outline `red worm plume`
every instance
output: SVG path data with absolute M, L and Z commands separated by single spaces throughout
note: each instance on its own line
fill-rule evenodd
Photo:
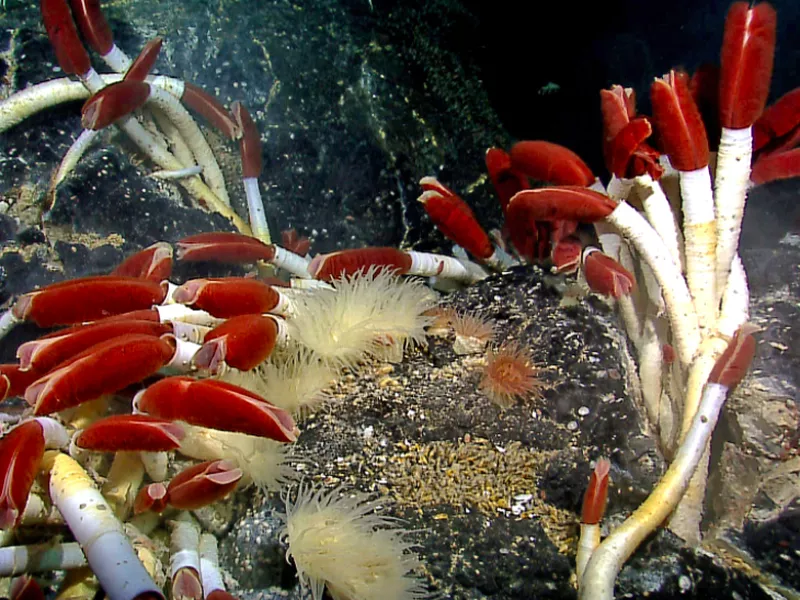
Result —
M 709 158 L 709 147 L 705 129 L 700 112 L 690 92 L 688 75 L 684 72 L 672 70 L 662 78 L 656 79 L 651 86 L 651 97 L 653 108 L 653 120 L 660 135 L 662 150 L 668 155 L 673 166 L 680 171 L 692 171 L 707 166 Z
M 755 353 L 756 343 L 752 335 L 758 328 L 746 322 L 735 334 L 728 347 L 716 363 L 709 377 L 709 382 L 718 383 L 729 388 L 735 387 L 741 380 L 749 368 Z
M 49 38 L 56 54 L 57 61 L 64 72 L 69 75 L 83 76 L 91 69 L 90 59 L 81 41 L 66 0 L 41 0 L 40 6 L 43 22 Z
M 91 97 L 83 106 L 81 122 L 84 128 L 97 131 L 106 127 L 129 115 L 135 110 L 143 106 L 150 94 L 150 85 L 142 81 L 124 80 L 107 86 Z
M 595 524 L 599 523 L 605 512 L 608 490 L 608 485 L 610 466 L 609 460 L 601 457 L 597 462 L 584 495 L 582 509 L 581 522 L 585 524 Z
M 721 55 L 720 104 L 720 119 L 723 127 L 737 129 L 749 127 L 762 113 L 767 99 L 773 66 L 776 31 L 776 14 L 774 8 L 767 3 L 760 3 L 751 8 L 747 2 L 736 2 L 730 8 L 726 20 Z
M 113 37 L 112 32 L 102 12 L 99 0 L 70 0 L 73 14 L 83 36 L 92 49 L 102 55 L 106 55 L 113 48 Z
M 145 45 L 140 52 L 129 68 L 124 77 L 125 81 L 144 81 L 146 77 L 150 72 L 158 57 L 164 40 L 158 36 Z
M 237 124 L 232 120 L 228 112 L 217 99 L 196 85 L 186 82 L 184 86 L 182 101 L 190 108 L 201 115 L 220 131 L 230 139 L 237 139 L 241 134 L 241 130 Z
M 237 124 L 242 132 L 242 136 L 240 140 L 240 149 L 242 164 L 243 178 L 258 178 L 262 170 L 261 144 L 259 131 L 246 108 L 239 102 L 232 103 L 232 113 L 234 120 Z

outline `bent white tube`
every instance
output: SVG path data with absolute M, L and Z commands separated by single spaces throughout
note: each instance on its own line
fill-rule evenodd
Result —
M 32 86 L 16 93 L 0 103 L 0 133 L 42 110 L 69 101 L 84 99 L 97 92 L 105 85 L 121 80 L 121 75 L 100 75 L 91 69 L 84 77 L 80 84 L 64 78 Z M 128 119 L 122 128 L 145 154 L 163 170 L 172 171 L 179 170 L 185 167 L 175 157 L 157 143 L 136 119 Z M 193 196 L 206 204 L 208 208 L 231 220 L 238 230 L 246 235 L 250 234 L 250 227 L 207 186 L 197 178 L 181 179 L 180 183 Z M 148 77 L 147 81 L 161 88 L 180 89 L 183 84 L 179 79 L 160 77 Z
M 648 220 L 658 234 L 676 265 L 680 268 L 682 264 L 680 244 L 677 225 L 670 203 L 660 185 L 652 179 L 651 175 L 642 175 L 634 179 L 635 184 L 643 189 L 642 198 L 642 204 Z
M 682 497 L 709 441 L 728 393 L 728 387 L 715 383 L 709 383 L 706 387 L 698 411 L 686 436 L 669 468 L 646 501 L 621 525 L 610 534 L 593 553 L 580 584 L 580 599 L 585 600 L 612 600 L 615 580 L 622 566 L 643 540 L 670 514 Z
M 27 87 L 16 92 L 4 100 L 0 102 L 0 133 L 16 125 L 33 115 L 44 110 L 64 103 L 87 99 L 92 93 L 84 87 L 82 83 L 66 78 L 59 78 Z M 150 77 L 146 78 L 147 81 L 167 90 L 171 93 L 173 89 L 178 89 L 179 80 L 162 76 Z M 106 85 L 122 80 L 123 76 L 119 74 L 104 74 L 99 76 Z
M 51 180 L 49 193 L 54 194 L 57 187 L 75 167 L 78 163 L 93 140 L 97 137 L 99 130 L 84 129 L 65 154 Z
M 223 203 L 229 206 L 230 202 L 225 184 L 224 177 L 211 149 L 196 122 L 180 102 L 176 96 L 155 84 L 151 84 L 149 100 L 161 109 L 174 124 L 187 144 L 198 163 L 202 168 L 209 187 Z
M 679 359 L 683 365 L 687 365 L 692 361 L 700 342 L 700 334 L 697 314 L 686 283 L 679 270 L 659 236 L 641 215 L 627 203 L 620 203 L 607 218 L 608 222 L 616 227 L 621 234 L 633 245 L 652 270 L 661 288 L 675 339 L 675 345 Z
M 141 595 L 147 594 L 163 599 L 161 592 L 140 562 L 123 529 L 122 525 L 91 479 L 76 461 L 64 454 L 59 453 L 52 460 L 50 487 L 51 498 L 63 516 L 78 543 L 83 549 L 89 565 L 109 597 L 113 600 L 133 600 Z

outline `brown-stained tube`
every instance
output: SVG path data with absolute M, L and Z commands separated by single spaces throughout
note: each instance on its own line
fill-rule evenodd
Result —
M 156 37 L 148 42 L 143 48 L 126 73 L 124 77 L 124 81 L 144 81 L 146 77 L 150 72 L 160 52 L 164 40 L 160 37 Z
M 184 91 L 182 97 L 182 101 L 190 108 L 201 115 L 226 136 L 230 139 L 237 139 L 241 134 L 241 130 L 237 125 L 230 117 L 228 112 L 216 98 L 199 87 L 186 81 L 184 85 Z
M 240 140 L 240 151 L 242 163 L 243 174 L 243 178 L 258 178 L 262 170 L 262 161 L 260 135 L 258 130 L 248 111 L 239 101 L 232 103 L 231 111 L 235 121 L 242 131 L 242 136 Z
M 91 68 L 89 56 L 81 41 L 66 0 L 41 0 L 40 6 L 43 22 L 49 38 L 56 54 L 57 60 L 61 68 L 66 74 L 80 76 L 86 74 Z
M 113 34 L 102 12 L 99 0 L 70 0 L 73 14 L 82 34 L 91 48 L 102 55 L 106 55 L 113 48 Z

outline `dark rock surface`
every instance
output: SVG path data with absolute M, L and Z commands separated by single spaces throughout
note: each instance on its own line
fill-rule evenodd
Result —
M 596 88 L 618 80 L 624 70 L 608 67 L 608 81 L 566 85 L 565 95 L 539 95 L 538 90 L 559 73 L 583 73 L 547 44 L 560 34 L 545 12 L 537 22 L 512 13 L 502 23 L 510 31 L 546 32 L 527 61 L 554 63 L 534 75 L 504 64 L 495 74 L 507 87 L 481 84 L 502 56 L 516 62 L 523 53 L 518 32 L 504 55 L 492 37 L 493 63 L 481 51 L 487 9 L 448 1 L 382 3 L 365 0 L 293 2 L 165 2 L 140 0 L 110 3 L 105 9 L 118 43 L 132 55 L 154 34 L 166 39 L 155 71 L 195 82 L 218 95 L 225 104 L 238 99 L 248 106 L 261 130 L 265 168 L 260 181 L 273 234 L 293 226 L 312 239 L 312 253 L 365 245 L 391 245 L 431 250 L 448 248 L 416 203 L 419 177 L 433 174 L 468 199 L 487 228 L 500 225 L 500 212 L 484 173 L 483 152 L 490 145 L 508 146 L 512 138 L 495 111 L 527 112 L 535 125 L 523 130 L 583 150 L 600 145 L 596 125 Z M 565 307 L 558 287 L 537 268 L 518 268 L 449 297 L 448 302 L 463 309 L 479 310 L 497 322 L 498 340 L 515 339 L 530 349 L 547 385 L 542 397 L 503 412 L 478 391 L 478 362 L 454 354 L 449 340 L 435 340 L 388 371 L 374 366 L 340 384 L 336 409 L 320 411 L 305 423 L 298 448 L 310 475 L 394 499 L 389 511 L 413 528 L 431 590 L 453 598 L 575 598 L 573 567 L 577 515 L 592 459 L 605 454 L 613 459 L 610 523 L 617 524 L 644 499 L 665 466 L 628 389 L 628 352 L 612 311 L 596 298 Z M 717 466 L 709 496 L 709 547 L 693 552 L 662 530 L 639 550 L 618 577 L 619 597 L 758 598 L 800 587 L 797 442 L 798 313 L 800 251 L 788 234 L 798 232 L 797 185 L 790 182 L 756 189 L 751 196 L 741 249 L 752 287 L 754 321 L 764 329 L 754 370 L 726 411 L 714 447 Z M 157 240 L 173 241 L 200 231 L 232 229 L 226 219 L 200 210 L 176 187 L 145 176 L 151 169 L 113 133 L 105 132 L 59 191 L 57 205 L 42 226 L 41 208 L 51 172 L 80 130 L 78 102 L 41 112 L 0 136 L 0 301 L 62 278 L 108 271 L 127 255 Z M 242 587 L 241 598 L 300 596 L 292 566 L 286 563 L 272 510 L 282 508 L 281 499 L 247 491 L 236 498 L 237 515 L 221 540 L 225 566 Z M 10 1 L 0 17 L 0 89 L 3 94 L 59 76 L 34 3 Z M 479 507 L 475 498 L 457 502 L 413 493 L 414 487 L 447 490 L 448 482 L 420 469 L 420 457 L 432 452 L 442 461 L 480 460 L 500 491 Z M 243 207 L 236 146 L 212 138 L 237 207 Z M 21 327 L 0 343 L 0 361 L 12 361 L 17 344 L 38 332 Z M 225 272 L 201 265 L 178 267 L 175 280 Z M 640 48 L 644 33 L 617 38 L 617 47 Z M 671 66 L 655 61 L 641 68 L 647 78 Z M 587 20 L 570 32 L 584 37 L 599 24 Z M 644 58 L 639 52 L 616 52 L 604 45 L 604 55 Z M 721 28 L 722 11 L 710 11 L 706 18 Z M 457 498 L 467 498 L 466 488 L 453 488 Z M 546 134 L 567 129 L 566 138 Z

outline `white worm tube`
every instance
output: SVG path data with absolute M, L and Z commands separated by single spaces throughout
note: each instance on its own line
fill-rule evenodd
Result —
M 176 126 L 182 137 L 187 143 L 199 165 L 202 167 L 204 176 L 211 190 L 225 206 L 230 206 L 230 201 L 221 170 L 215 158 L 212 150 L 194 119 L 175 96 L 156 85 L 150 85 L 151 91 L 149 101 L 153 102 L 169 119 Z
M 144 469 L 153 482 L 162 482 L 167 480 L 169 459 L 167 452 L 147 451 L 138 452 L 140 460 L 144 467 Z
M 219 590 L 225 591 L 222 575 L 219 569 L 219 563 L 217 541 L 213 535 L 208 533 L 203 533 L 200 538 L 199 548 L 200 552 L 200 570 L 204 595 L 207 597 L 212 591 Z
M 125 520 L 129 515 L 139 488 L 143 480 L 145 470 L 137 452 L 117 451 L 114 455 L 112 463 L 102 487 L 102 494 L 113 506 L 116 514 L 121 520 Z
M 212 327 L 211 327 L 178 321 L 172 321 L 172 326 L 175 337 L 181 340 L 198 344 L 202 344 L 206 334 L 212 330 Z
M 643 175 L 633 179 L 639 190 L 642 203 L 647 219 L 658 234 L 675 264 L 682 270 L 682 258 L 677 224 L 669 201 L 660 185 L 652 179 L 651 175 Z
M 435 277 L 454 280 L 468 283 L 472 283 L 486 278 L 488 274 L 479 265 L 466 261 L 462 261 L 450 256 L 414 251 L 407 251 L 412 260 L 412 265 L 407 274 L 425 277 Z
M 50 486 L 50 495 L 85 554 L 89 565 L 109 597 L 115 600 L 133 600 L 141 595 L 162 598 L 161 592 L 142 565 L 124 532 L 122 523 L 118 520 L 90 478 L 75 460 L 64 454 L 58 453 L 52 459 Z
M 78 543 L 72 543 L 25 545 L 0 548 L 0 576 L 5 577 L 59 570 L 68 570 L 87 566 L 86 558 Z
M 260 192 L 258 180 L 256 177 L 244 177 L 242 180 L 248 204 L 249 219 L 251 228 L 254 236 L 266 244 L 271 244 L 271 239 L 267 222 L 263 201 Z
M 595 549 L 600 545 L 601 537 L 601 532 L 600 525 L 596 523 L 591 524 L 581 523 L 579 540 L 576 555 L 576 573 L 579 586 L 586 567 Z
M 717 238 L 714 203 L 708 166 L 691 171 L 680 171 L 680 185 L 683 202 L 683 222 L 686 262 L 686 280 L 697 311 L 701 333 L 713 330 L 718 310 L 718 297 L 716 291 L 716 242 Z
M 178 128 L 162 110 L 152 102 L 142 110 L 142 122 L 154 138 L 158 139 L 163 142 L 165 147 L 170 150 L 178 161 L 187 168 L 192 168 L 198 166 L 193 153 L 186 141 L 183 138 Z M 153 121 L 149 120 L 151 116 Z
M 281 292 L 278 288 L 274 288 L 278 295 L 279 300 L 276 306 L 269 310 L 270 314 L 289 317 L 295 314 L 295 307 L 291 298 L 287 295 Z
M 119 48 L 114 42 L 111 48 L 105 55 L 101 55 L 102 60 L 113 70 L 118 73 L 124 73 L 131 67 L 131 60 L 124 51 Z
M 54 419 L 49 417 L 38 417 L 34 419 L 39 423 L 42 428 L 46 448 L 51 449 L 66 449 L 70 443 L 70 436 L 62 424 Z
M 54 195 L 56 188 L 76 166 L 93 140 L 97 137 L 99 130 L 84 129 L 67 151 L 51 179 L 50 186 L 48 192 L 49 195 Z
M 185 305 L 172 301 L 172 293 L 178 287 L 173 284 L 169 284 L 171 288 L 166 297 L 170 303 L 160 305 L 155 307 L 158 313 L 161 322 L 182 322 L 200 326 L 213 327 L 223 322 L 225 320 L 214 317 L 205 311 L 193 309 Z
M 65 103 L 87 99 L 91 93 L 79 82 L 73 81 L 67 78 L 60 78 L 31 86 L 16 92 L 0 103 L 0 134 L 18 124 L 27 118 L 45 109 Z M 116 76 L 116 81 L 120 80 L 122 76 Z
M 179 569 L 189 567 L 200 573 L 199 541 L 201 532 L 200 527 L 193 517 L 187 512 L 181 512 L 177 518 L 169 523 L 171 532 L 170 539 L 170 570 L 173 578 Z
M 0 315 L 0 340 L 6 335 L 18 324 L 23 321 L 14 315 L 9 308 Z
M 520 264 L 516 259 L 501 248 L 495 245 L 492 255 L 483 262 L 493 270 L 502 272 L 512 267 Z
M 30 86 L 16 92 L 4 100 L 0 102 L 0 133 L 18 124 L 27 118 L 41 111 L 64 103 L 87 99 L 92 94 L 82 83 L 74 81 L 68 78 L 60 78 Z M 182 82 L 176 79 L 162 76 L 149 76 L 145 80 L 162 88 L 175 95 L 178 89 L 182 93 Z M 122 80 L 123 76 L 119 74 L 96 75 L 102 83 L 107 85 Z
M 619 202 L 625 201 L 628 197 L 633 186 L 633 181 L 630 179 L 622 179 L 618 178 L 614 175 L 612 175 L 606 190 L 607 195 L 613 199 Z M 603 192 L 602 188 L 597 190 L 598 191 Z
M 312 290 L 325 289 L 330 290 L 335 289 L 331 285 L 323 281 L 314 279 L 292 278 L 291 281 L 291 288 L 299 290 Z
M 175 180 L 202 174 L 203 168 L 199 165 L 196 165 L 175 171 L 166 171 L 164 170 L 151 172 L 148 176 L 152 178 L 164 180 Z
M 738 129 L 723 128 L 717 156 L 717 165 L 715 181 L 716 219 L 717 236 L 716 259 L 716 292 L 719 297 L 724 293 L 733 259 L 738 247 L 741 225 L 744 209 L 752 155 L 752 128 Z
M 198 344 L 175 337 L 176 343 L 176 350 L 170 361 L 166 364 L 164 368 L 171 371 L 175 371 L 181 373 L 190 373 L 193 369 L 192 362 L 193 358 L 201 346 Z
M 202 585 L 199 578 L 201 569 L 199 551 L 200 527 L 189 513 L 183 512 L 174 521 L 170 522 L 170 571 L 172 582 L 172 597 L 196 597 L 197 593 L 202 594 Z
M 640 214 L 626 203 L 620 203 L 608 217 L 607 221 L 616 227 L 619 231 L 637 250 L 644 260 L 651 268 L 661 288 L 670 322 L 674 333 L 676 350 L 681 363 L 685 365 L 690 363 L 696 352 L 700 342 L 700 335 L 697 315 L 688 289 L 678 267 L 675 263 L 658 235 Z
M 293 276 L 303 279 L 310 279 L 311 277 L 307 267 L 310 263 L 310 259 L 299 255 L 279 246 L 274 245 L 275 254 L 270 262 L 276 267 L 286 270 Z
M 722 305 L 717 327 L 721 335 L 731 337 L 749 317 L 749 291 L 747 277 L 739 254 L 735 254 L 733 260 L 725 291 L 722 298 Z

